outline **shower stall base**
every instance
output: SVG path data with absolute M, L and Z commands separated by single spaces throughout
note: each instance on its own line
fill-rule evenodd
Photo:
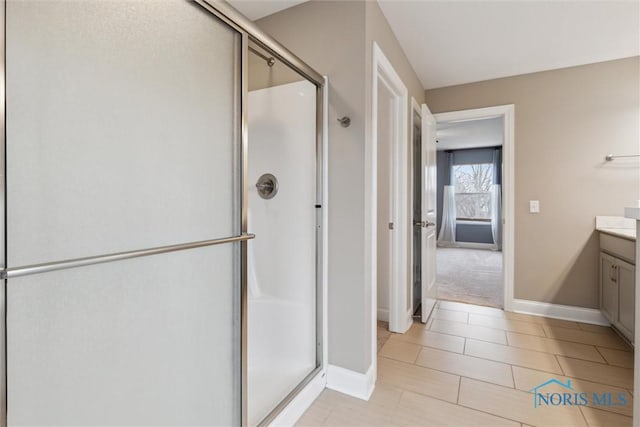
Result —
M 315 352 L 312 351 L 315 335 L 309 337 L 309 330 L 313 329 L 315 324 L 315 312 L 309 313 L 306 305 L 270 298 L 250 299 L 248 307 L 249 321 L 252 326 L 249 330 L 248 340 L 249 344 L 249 357 L 248 362 L 250 383 L 249 392 L 249 425 L 257 425 L 279 402 L 273 396 L 285 396 L 304 379 L 315 367 Z M 277 332 L 287 330 L 286 336 Z M 260 353 L 250 349 L 261 349 Z

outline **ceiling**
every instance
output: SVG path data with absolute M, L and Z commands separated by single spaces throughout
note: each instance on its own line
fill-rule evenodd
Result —
M 636 0 L 471 0 L 464 1 L 446 0 L 378 0 L 380 6 L 424 87 L 428 89 L 598 62 L 640 55 L 640 2 Z M 255 20 L 305 1 L 302 0 L 230 0 L 231 4 L 250 18 Z
M 446 150 L 491 147 L 502 145 L 503 128 L 502 117 L 497 118 L 474 120 L 451 122 L 438 123 L 437 127 L 436 138 L 437 142 L 436 146 L 438 151 Z
M 227 0 L 231 5 L 253 21 L 304 2 L 308 0 Z
M 530 1 L 515 0 L 507 1 L 427 1 L 379 0 L 380 6 L 424 87 L 428 89 L 610 60 L 638 55 L 640 51 L 640 2 L 611 0 L 591 1 L 580 0 Z

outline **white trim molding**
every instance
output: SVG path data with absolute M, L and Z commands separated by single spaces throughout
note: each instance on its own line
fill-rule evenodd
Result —
M 323 131 L 322 156 L 323 160 L 322 165 L 322 186 L 323 190 L 322 207 L 322 225 L 323 229 L 322 234 L 322 295 L 322 363 L 325 373 L 327 368 L 329 359 L 328 354 L 328 345 L 329 341 L 328 332 L 328 319 L 329 315 L 328 306 L 328 289 L 329 231 L 329 210 L 330 206 L 329 199 L 329 137 L 328 119 L 329 115 L 328 103 L 329 93 L 329 81 L 327 76 L 324 76 L 323 99 Z
M 407 245 L 408 251 L 407 259 L 409 263 L 409 299 L 410 303 L 409 312 L 409 316 L 413 319 L 414 288 L 415 278 L 414 253 L 413 218 L 415 184 L 414 181 L 414 160 L 415 116 L 419 117 L 420 123 L 422 123 L 422 109 L 420 105 L 412 95 L 410 105 L 410 133 L 408 142 L 409 146 L 408 155 L 409 174 L 410 178 L 408 184 L 409 203 L 407 215 L 408 214 L 409 233 Z
M 455 242 L 451 243 L 447 242 L 440 242 L 436 247 L 443 248 L 462 248 L 473 249 L 492 250 L 496 250 L 494 244 L 485 243 L 465 242 Z
M 375 365 L 371 364 L 366 374 L 360 373 L 333 365 L 328 365 L 326 387 L 333 390 L 364 400 L 368 400 L 373 392 L 375 385 Z
M 503 117 L 503 144 L 502 148 L 503 174 L 502 190 L 503 204 L 503 243 L 502 247 L 503 259 L 503 305 L 505 311 L 514 311 L 514 282 L 515 220 L 515 207 L 514 203 L 515 195 L 515 136 L 514 132 L 515 108 L 514 104 L 433 114 L 437 122 L 453 122 Z
M 312 379 L 307 385 L 276 417 L 269 425 L 272 426 L 281 426 L 286 427 L 295 425 L 296 423 L 308 408 L 312 405 L 315 400 L 322 392 L 325 388 L 327 381 L 326 382 L 327 377 L 325 372 L 320 372 L 317 376 Z
M 377 313 L 377 185 L 378 137 L 377 133 L 378 115 L 377 103 L 379 85 L 383 85 L 392 95 L 393 134 L 392 149 L 392 220 L 394 227 L 391 244 L 391 274 L 389 298 L 389 330 L 403 334 L 412 324 L 411 311 L 404 308 L 409 286 L 409 268 L 407 247 L 411 230 L 408 223 L 409 202 L 407 169 L 408 161 L 408 92 L 407 88 L 377 43 L 373 42 L 372 47 L 373 62 L 372 67 L 371 144 L 365 145 L 365 235 L 370 235 L 372 239 L 365 239 L 365 267 L 372 298 L 372 313 Z M 377 326 L 376 318 L 372 318 L 372 354 L 375 355 L 377 347 L 375 341 Z
M 527 300 L 517 299 L 513 299 L 512 311 L 519 313 L 527 314 L 552 318 L 579 322 L 607 326 L 611 325 L 602 314 L 599 309 L 578 307 Z

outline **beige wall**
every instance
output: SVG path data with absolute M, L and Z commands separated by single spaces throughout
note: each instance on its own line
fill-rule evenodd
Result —
M 637 154 L 640 150 L 640 57 L 626 59 L 425 91 L 427 103 L 434 113 L 515 103 L 515 298 L 594 308 L 598 306 L 598 237 L 594 230 L 594 216 L 599 215 L 623 215 L 624 207 L 634 205 L 640 197 L 640 171 L 638 159 L 603 162 L 606 154 Z M 528 213 L 528 200 L 540 200 L 541 213 L 537 214 Z
M 364 246 L 365 236 L 364 221 L 364 149 L 370 140 L 371 112 L 371 52 L 373 40 L 377 41 L 413 95 L 420 102 L 424 96 L 424 91 L 399 46 L 376 2 L 354 1 L 318 1 L 312 0 L 259 20 L 256 24 L 329 79 L 329 154 L 328 158 L 329 174 L 329 277 L 328 304 L 329 314 L 329 363 L 362 373 L 366 373 L 375 357 L 371 350 L 372 328 L 375 312 L 370 305 L 372 289 L 364 281 Z M 342 128 L 336 119 L 346 115 L 352 119 L 350 128 Z

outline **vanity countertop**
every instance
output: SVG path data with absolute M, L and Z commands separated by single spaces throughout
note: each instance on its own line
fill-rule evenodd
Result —
M 629 218 L 610 216 L 596 216 L 596 223 L 595 230 L 601 232 L 631 240 L 636 240 L 636 227 L 635 220 Z
M 596 226 L 596 230 L 605 233 L 615 236 L 633 240 L 636 240 L 636 229 L 619 228 L 597 227 Z

